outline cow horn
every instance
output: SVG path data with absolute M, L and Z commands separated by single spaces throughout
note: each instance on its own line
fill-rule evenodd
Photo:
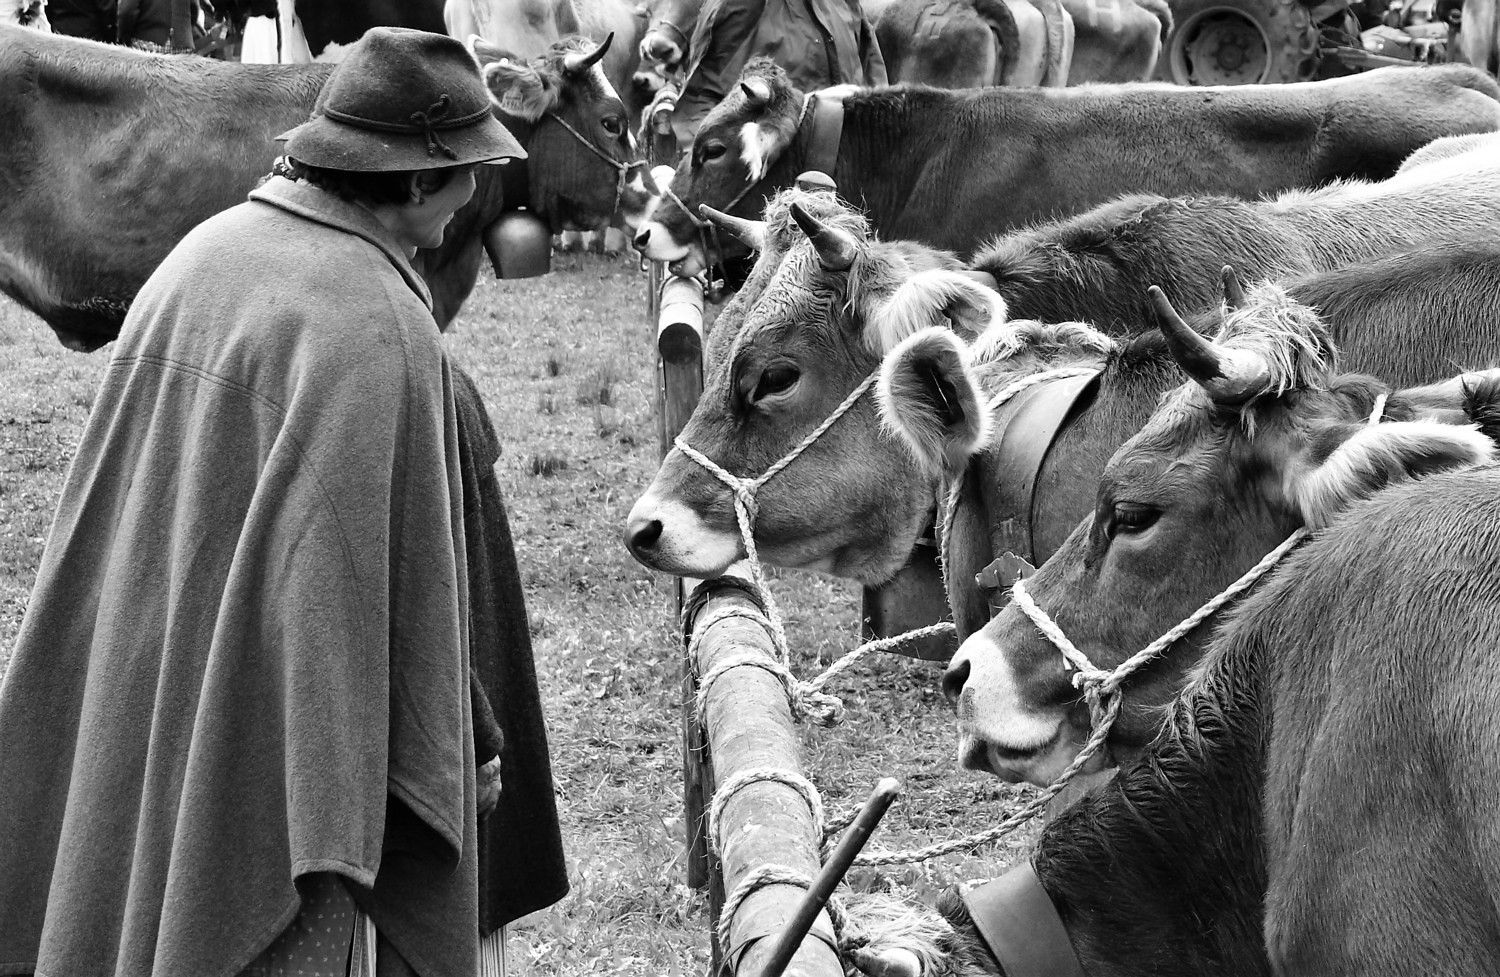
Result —
M 1227 404 L 1238 404 L 1266 389 L 1269 373 L 1267 365 L 1261 358 L 1247 351 L 1221 348 L 1192 329 L 1180 316 L 1159 287 L 1150 286 L 1149 295 L 1158 319 L 1159 327 L 1175 360 L 1188 376 L 1202 387 L 1214 401 Z
M 770 103 L 772 95 L 769 85 L 762 79 L 758 78 L 740 82 L 740 87 L 752 107 L 763 107 Z
M 1225 265 L 1221 270 L 1221 279 L 1225 302 L 1230 312 L 1244 308 L 1246 304 L 1245 294 L 1240 282 L 1232 265 Z
M 564 71 L 568 74 L 573 75 L 583 74 L 602 59 L 613 41 L 614 33 L 610 32 L 591 52 L 575 52 L 565 55 L 563 62 Z
M 825 225 L 806 211 L 800 204 L 793 202 L 790 207 L 791 216 L 811 241 L 824 268 L 831 271 L 845 271 L 852 265 L 858 245 L 854 237 L 847 232 Z
M 990 273 L 975 269 L 962 269 L 958 273 L 964 277 L 971 279 L 989 290 L 999 292 L 998 280 Z
M 757 252 L 764 251 L 767 233 L 766 221 L 749 220 L 719 211 L 703 203 L 699 208 L 700 215 L 728 232 L 737 239 Z

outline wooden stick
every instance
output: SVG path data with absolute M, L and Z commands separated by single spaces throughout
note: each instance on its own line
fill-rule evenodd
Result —
M 900 793 L 900 784 L 893 777 L 880 780 L 809 888 L 793 915 L 780 934 L 760 977 L 780 977 L 815 920 L 892 803 Z

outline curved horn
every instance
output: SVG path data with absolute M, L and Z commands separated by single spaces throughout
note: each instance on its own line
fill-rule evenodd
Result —
M 705 204 L 699 206 L 699 211 L 702 216 L 728 232 L 740 241 L 757 252 L 764 251 L 767 234 L 767 222 L 745 219 L 722 212 Z
M 1266 389 L 1269 379 L 1269 365 L 1260 357 L 1246 350 L 1221 348 L 1192 329 L 1180 316 L 1159 287 L 1151 285 L 1149 294 L 1160 328 L 1178 365 L 1218 403 L 1238 404 Z
M 1233 311 L 1244 308 L 1246 304 L 1245 294 L 1240 282 L 1232 265 L 1224 265 L 1221 271 L 1221 281 L 1225 302 L 1229 310 Z
M 769 86 L 763 79 L 753 78 L 740 83 L 740 87 L 752 107 L 761 107 L 769 104 L 773 95 Z
M 827 226 L 811 215 L 800 204 L 793 202 L 790 207 L 791 216 L 811 241 L 824 268 L 831 271 L 845 271 L 852 265 L 858 245 L 854 237 L 847 232 Z
M 565 72 L 571 75 L 575 75 L 584 73 L 601 60 L 610 47 L 615 34 L 611 32 L 590 52 L 575 52 L 564 55 L 563 66 Z
M 977 282 L 989 290 L 999 292 L 998 282 L 994 275 L 984 271 L 975 269 L 961 269 L 958 274 Z

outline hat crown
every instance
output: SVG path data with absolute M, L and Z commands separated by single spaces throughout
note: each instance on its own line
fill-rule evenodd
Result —
M 455 128 L 472 124 L 490 112 L 490 101 L 472 58 L 460 42 L 448 36 L 411 29 L 376 27 L 367 32 L 334 69 L 319 95 L 313 115 L 325 114 L 343 124 L 385 132 L 414 133 Z

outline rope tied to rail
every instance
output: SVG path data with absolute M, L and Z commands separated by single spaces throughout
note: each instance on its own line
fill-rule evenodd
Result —
M 726 897 L 717 922 L 717 936 L 720 946 L 726 948 L 732 957 L 731 928 L 735 915 L 741 904 L 758 890 L 773 885 L 790 885 L 806 889 L 812 887 L 813 879 L 807 875 L 787 866 L 772 863 L 757 867 L 746 874 Z M 844 934 L 851 926 L 850 918 L 841 899 L 835 896 L 830 898 L 824 907 L 834 927 L 835 950 L 845 944 Z
M 679 435 L 674 440 L 675 448 L 704 468 L 729 488 L 756 595 L 766 610 L 763 621 L 771 637 L 779 670 L 769 667 L 761 656 L 749 656 L 757 661 L 725 662 L 701 678 L 699 688 L 699 710 L 712 681 L 729 668 L 737 665 L 752 665 L 785 675 L 783 683 L 789 690 L 789 699 L 795 716 L 812 720 L 822 726 L 836 725 L 842 720 L 844 706 L 839 698 L 822 691 L 824 685 L 834 676 L 868 654 L 898 644 L 899 640 L 881 639 L 861 645 L 812 681 L 797 681 L 790 671 L 790 653 L 780 609 L 768 585 L 754 536 L 754 527 L 758 512 L 757 492 L 820 438 L 828 429 L 853 408 L 872 387 L 878 377 L 878 369 L 861 381 L 822 422 L 789 451 L 757 477 L 736 476 L 690 445 Z M 952 625 L 939 625 L 921 630 L 926 633 L 939 633 Z M 757 617 L 749 612 L 737 611 L 731 616 Z M 898 638 L 907 641 L 917 634 L 913 632 Z M 705 631 L 707 626 L 699 624 L 695 636 Z

